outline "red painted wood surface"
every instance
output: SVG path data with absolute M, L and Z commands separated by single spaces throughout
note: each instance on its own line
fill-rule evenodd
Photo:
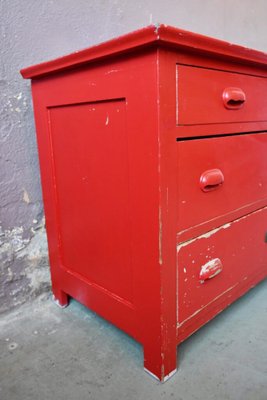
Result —
M 266 117 L 267 99 L 265 95 L 267 88 L 267 79 L 263 77 L 245 75 L 238 73 L 233 73 L 205 68 L 200 68 L 189 66 L 177 65 L 177 87 L 178 97 L 177 124 L 182 125 L 214 124 L 247 122 L 254 121 L 266 121 Z
M 51 129 L 51 138 L 54 157 L 54 163 L 58 209 L 60 248 L 62 266 L 82 279 L 87 280 L 130 302 L 133 300 L 132 275 L 130 235 L 130 221 L 131 217 L 129 193 L 128 150 L 127 137 L 125 133 L 126 115 L 125 100 L 113 100 L 101 102 L 94 102 L 49 108 L 49 117 Z
M 267 192 L 266 151 L 267 113 L 265 109 L 265 80 L 267 76 L 267 55 L 166 26 L 149 27 L 77 53 L 22 70 L 22 76 L 32 79 L 32 88 L 51 269 L 52 287 L 55 298 L 61 305 L 67 305 L 69 297 L 73 297 L 138 340 L 144 346 L 144 366 L 147 371 L 163 382 L 177 370 L 176 345 L 187 337 L 267 275 L 267 250 L 265 241 Z
M 177 260 L 178 276 L 177 280 L 178 290 L 178 327 L 183 325 L 186 321 L 192 318 L 197 314 L 203 312 L 205 313 L 205 309 L 220 297 L 226 295 L 231 298 L 232 292 L 240 284 L 261 272 L 266 272 L 267 263 L 266 256 L 266 244 L 264 240 L 266 230 L 267 212 L 267 208 L 262 209 L 221 226 L 196 238 L 177 246 Z M 204 281 L 200 274 L 202 267 L 208 268 L 212 264 L 218 264 L 218 258 L 222 266 L 220 273 L 215 272 L 213 277 Z M 255 264 L 252 261 L 257 260 Z
M 251 210 L 259 208 L 258 201 L 263 200 L 267 204 L 267 133 L 251 134 L 181 141 L 177 143 L 178 148 L 177 165 L 179 176 L 177 183 L 179 188 L 177 232 L 191 228 L 222 215 L 226 215 L 234 211 L 240 216 L 244 214 L 244 209 L 248 204 Z M 224 177 L 224 182 L 209 188 L 206 192 L 202 190 L 201 176 L 212 169 L 219 169 Z M 192 207 L 192 203 L 196 203 L 198 207 Z M 183 185 L 179 185 L 182 180 Z

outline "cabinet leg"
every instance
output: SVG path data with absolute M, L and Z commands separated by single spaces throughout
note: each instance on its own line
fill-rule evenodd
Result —
M 67 307 L 69 303 L 69 299 L 67 294 L 61 290 L 59 289 L 55 290 L 54 288 L 53 290 L 53 299 L 56 305 L 57 305 L 61 308 L 63 308 Z
M 159 380 L 163 383 L 167 381 L 177 370 L 177 347 L 175 342 L 173 345 L 168 344 L 167 348 L 163 350 L 159 343 L 154 344 L 152 340 L 149 343 L 144 345 L 144 368 L 146 372 L 147 372 L 155 378 Z

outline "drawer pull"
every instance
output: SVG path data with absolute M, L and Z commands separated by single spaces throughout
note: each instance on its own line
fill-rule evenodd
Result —
M 221 260 L 218 258 L 216 258 L 211 260 L 202 266 L 200 271 L 199 278 L 200 282 L 203 283 L 204 283 L 204 281 L 215 277 L 216 276 L 223 270 L 223 266 Z
M 224 176 L 221 170 L 219 169 L 213 169 L 205 171 L 201 176 L 200 179 L 200 187 L 204 192 L 208 192 L 216 189 L 222 185 L 224 181 Z
M 234 87 L 227 87 L 223 92 L 223 98 L 224 106 L 228 109 L 240 109 L 244 104 L 246 100 L 246 96 L 242 89 Z

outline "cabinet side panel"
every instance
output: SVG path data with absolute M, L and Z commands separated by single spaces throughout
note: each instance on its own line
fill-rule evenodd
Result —
M 128 301 L 132 301 L 132 274 L 130 249 L 129 192 L 128 149 L 126 127 L 126 109 L 124 100 L 113 100 L 53 107 L 48 109 L 48 116 L 50 123 L 50 135 L 53 157 L 57 202 L 58 228 L 60 244 L 61 267 L 81 278 L 95 284 Z

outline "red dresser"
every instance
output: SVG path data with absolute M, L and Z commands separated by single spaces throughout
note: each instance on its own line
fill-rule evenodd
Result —
M 31 78 L 51 268 L 52 287 L 55 299 L 62 306 L 67 306 L 69 297 L 73 297 L 132 336 L 144 346 L 144 368 L 163 382 L 177 370 L 176 346 L 267 275 L 267 54 L 163 25 L 148 27 L 107 42 L 21 71 L 24 78 Z

